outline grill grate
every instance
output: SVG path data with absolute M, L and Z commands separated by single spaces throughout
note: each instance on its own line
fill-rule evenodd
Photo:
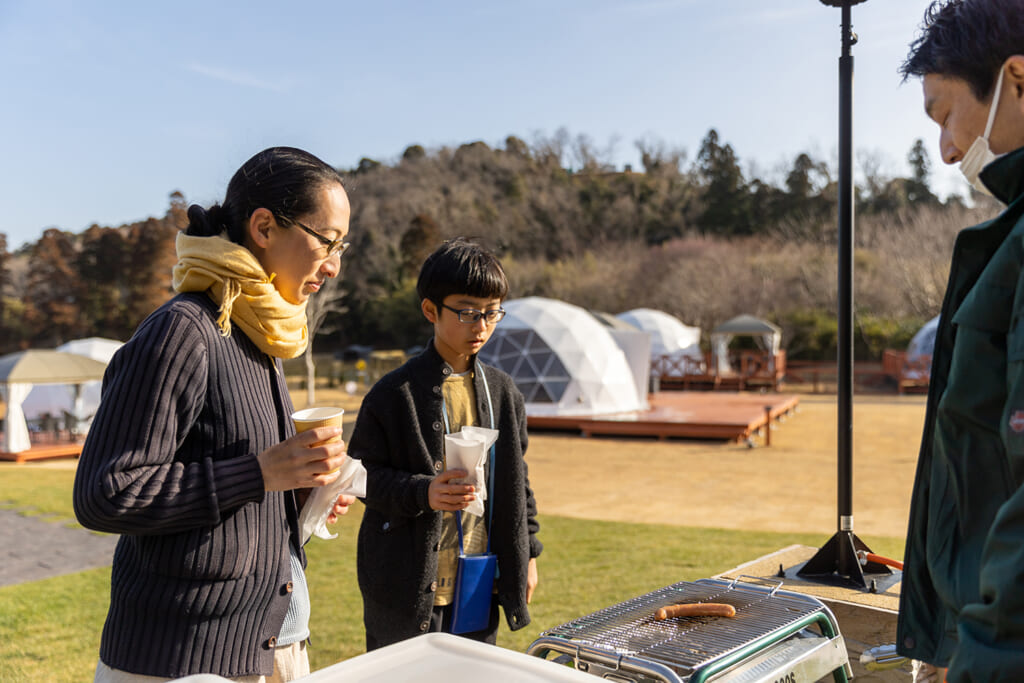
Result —
M 641 657 L 667 665 L 685 676 L 721 656 L 766 637 L 823 608 L 818 601 L 791 593 L 781 594 L 763 587 L 732 582 L 703 581 L 695 583 L 680 582 L 579 618 L 541 634 L 563 638 L 617 654 Z M 657 621 L 653 615 L 658 608 L 672 603 L 713 602 L 732 604 L 736 609 L 736 617 L 686 617 Z

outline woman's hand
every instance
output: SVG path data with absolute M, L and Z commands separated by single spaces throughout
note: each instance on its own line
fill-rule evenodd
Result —
M 323 486 L 332 482 L 340 476 L 340 468 L 347 456 L 344 442 L 340 439 L 342 427 L 318 427 L 298 434 L 264 451 L 257 456 L 263 476 L 266 491 L 278 491 Z M 337 441 L 327 442 L 336 437 Z
M 473 486 L 464 484 L 454 484 L 449 482 L 454 479 L 459 479 L 468 476 L 468 471 L 461 469 L 454 469 L 444 471 L 433 478 L 428 489 L 428 502 L 432 510 L 443 511 L 456 511 L 465 509 L 476 497 Z
M 328 515 L 327 519 L 327 523 L 333 524 L 337 521 L 339 517 L 348 513 L 350 507 L 356 500 L 356 496 L 346 495 L 343 494 L 338 496 L 331 511 Z

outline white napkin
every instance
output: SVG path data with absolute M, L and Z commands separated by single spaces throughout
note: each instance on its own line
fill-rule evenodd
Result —
M 304 505 L 299 517 L 299 525 L 302 543 L 306 543 L 313 534 L 325 540 L 337 538 L 337 534 L 331 534 L 327 528 L 327 519 L 339 495 L 351 495 L 364 498 L 366 494 L 366 471 L 360 460 L 347 457 L 343 463 L 340 476 L 331 484 L 314 489 Z
M 481 427 L 467 426 L 457 433 L 445 435 L 445 455 L 448 469 L 465 469 L 470 475 L 457 482 L 475 486 L 476 498 L 466 509 L 467 512 L 480 516 L 484 515 L 484 502 L 487 498 L 485 472 L 488 450 L 498 437 L 499 431 Z

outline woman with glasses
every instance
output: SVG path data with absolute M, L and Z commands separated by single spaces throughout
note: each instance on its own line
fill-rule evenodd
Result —
M 305 310 L 307 299 L 338 273 L 351 209 L 338 172 L 304 150 L 278 147 L 264 150 L 245 163 L 231 179 L 223 203 L 208 208 L 190 206 L 188 228 L 177 236 L 173 285 L 178 294 L 148 317 L 110 362 L 104 380 L 102 399 L 80 459 L 74 487 L 74 506 L 79 522 L 92 529 L 122 534 L 114 555 L 110 606 L 101 641 L 96 681 L 152 681 L 208 672 L 237 680 L 290 680 L 308 672 L 307 640 L 310 605 L 304 575 L 305 556 L 296 530 L 300 490 L 333 482 L 346 455 L 344 443 L 324 443 L 342 430 L 325 426 L 296 435 L 290 416 L 293 410 L 282 370 L 282 359 L 300 356 L 308 343 Z M 344 497 L 333 510 L 342 515 L 354 499 Z

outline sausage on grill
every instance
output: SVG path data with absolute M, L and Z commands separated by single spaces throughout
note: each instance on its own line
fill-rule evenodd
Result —
M 733 617 L 737 614 L 734 605 L 719 603 L 685 603 L 670 605 L 658 609 L 655 613 L 655 620 L 664 620 L 676 617 L 711 616 Z

